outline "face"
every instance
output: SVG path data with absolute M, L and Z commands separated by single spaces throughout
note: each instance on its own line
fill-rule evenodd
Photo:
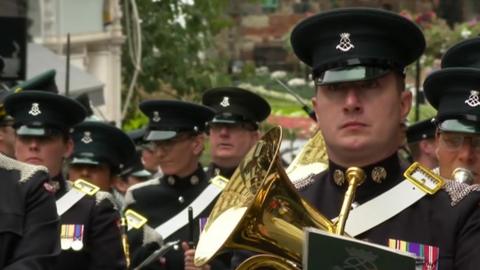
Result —
M 152 147 L 148 147 L 142 150 L 142 162 L 144 166 L 145 169 L 153 173 L 156 173 L 159 169 L 159 163 L 158 159 L 155 154 L 155 150 L 153 149 L 153 145 Z
M 4 126 L 0 126 L 0 152 L 3 154 L 13 158 L 15 155 L 15 139 L 16 137 L 14 128 L 10 125 L 6 125 Z
M 474 179 L 474 183 L 480 183 L 480 136 L 478 135 L 467 134 L 452 132 L 439 132 L 436 137 L 437 149 L 436 153 L 439 163 L 440 175 L 448 179 L 452 179 L 452 174 L 455 169 L 461 167 L 469 170 L 473 173 Z
M 18 160 L 29 164 L 42 165 L 48 168 L 50 176 L 53 177 L 58 176 L 61 172 L 64 159 L 68 157 L 71 153 L 73 148 L 73 143 L 71 139 L 66 139 L 61 135 L 54 135 L 41 137 L 37 136 L 26 136 L 18 135 L 15 144 L 15 155 Z
M 172 139 L 159 141 L 154 141 L 155 155 L 158 160 L 161 169 L 165 175 L 175 175 L 181 177 L 187 176 L 193 173 L 197 168 L 199 158 L 203 150 L 204 139 L 203 135 L 194 135 L 182 133 Z
M 257 141 L 259 137 L 259 132 L 250 127 L 250 128 L 241 124 L 217 124 L 210 124 L 210 135 L 211 157 L 214 163 L 222 167 L 229 168 L 233 168 L 237 166 L 250 149 Z
M 400 75 L 391 72 L 384 76 L 373 80 L 333 84 L 318 87 L 313 102 L 318 124 L 325 138 L 329 158 L 340 165 L 347 166 L 362 166 L 374 163 L 387 157 L 397 151 L 401 140 L 403 118 L 407 117 L 411 104 L 411 93 L 400 88 Z
M 68 171 L 69 179 L 73 181 L 79 179 L 83 179 L 99 187 L 100 190 L 109 192 L 113 183 L 110 167 L 106 164 L 93 165 L 87 164 L 71 164 Z

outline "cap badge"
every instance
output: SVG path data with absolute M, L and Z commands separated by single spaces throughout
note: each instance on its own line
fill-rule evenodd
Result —
M 340 35 L 340 39 L 339 43 L 336 47 L 336 49 L 346 52 L 353 48 L 354 48 L 354 46 L 351 42 L 349 38 L 350 37 L 350 33 L 341 33 Z
M 91 137 L 91 132 L 87 131 L 86 132 L 85 130 L 84 135 L 81 140 L 83 143 L 88 144 L 94 141 L 93 140 Z
M 465 101 L 465 103 L 471 107 L 476 107 L 480 105 L 480 100 L 479 96 L 480 92 L 476 90 L 472 90 L 470 91 L 470 95 Z
M 222 102 L 219 104 L 223 107 L 227 107 L 230 106 L 229 97 L 225 96 L 224 96 Z
M 159 122 L 161 120 L 161 116 L 160 118 L 158 111 L 154 111 L 153 114 L 152 121 L 155 122 Z
M 34 115 L 32 116 L 36 116 L 42 113 L 39 108 L 39 103 L 32 103 L 32 106 L 29 112 L 29 114 Z

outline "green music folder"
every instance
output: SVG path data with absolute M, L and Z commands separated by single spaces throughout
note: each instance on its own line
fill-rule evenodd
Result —
M 308 270 L 352 270 L 356 269 L 371 270 L 415 270 L 416 264 L 416 257 L 412 254 L 405 252 L 396 250 L 383 246 L 363 241 L 348 237 L 330 234 L 315 228 L 305 228 L 306 240 L 304 244 L 303 261 L 303 269 Z

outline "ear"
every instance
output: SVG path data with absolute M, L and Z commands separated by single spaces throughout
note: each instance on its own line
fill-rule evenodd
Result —
M 407 90 L 403 90 L 401 93 L 401 104 L 400 102 L 401 115 L 402 119 L 405 119 L 410 111 L 412 102 L 412 94 L 411 92 Z
M 200 134 L 194 137 L 193 136 L 192 147 L 192 148 L 194 155 L 200 156 L 204 149 L 205 136 L 204 134 Z
M 74 145 L 73 141 L 70 137 L 65 144 L 65 149 L 63 157 L 65 158 L 69 158 L 72 154 L 73 153 Z
M 314 110 L 317 123 L 317 125 L 321 124 L 319 122 L 319 109 L 317 107 L 317 98 L 318 97 L 314 96 L 311 101 L 312 101 L 313 110 Z

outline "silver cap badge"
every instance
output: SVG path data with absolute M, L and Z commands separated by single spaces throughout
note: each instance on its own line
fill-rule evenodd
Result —
M 83 143 L 88 144 L 94 141 L 93 140 L 91 137 L 91 132 L 87 131 L 86 132 L 85 130 L 84 135 L 81 140 Z
M 154 111 L 153 114 L 152 121 L 155 122 L 159 122 L 161 120 L 161 116 L 160 118 L 158 111 Z
M 219 104 L 223 107 L 227 107 L 230 106 L 229 99 L 229 97 L 225 96 L 224 95 L 222 102 Z
M 472 90 L 470 91 L 470 95 L 465 101 L 465 103 L 471 107 L 476 107 L 480 105 L 480 100 L 479 96 L 480 92 L 476 90 Z
M 354 46 L 349 38 L 350 37 L 350 33 L 341 33 L 340 35 L 340 39 L 339 43 L 336 47 L 336 49 L 346 52 L 353 48 L 354 48 Z
M 32 116 L 36 116 L 42 113 L 39 107 L 39 103 L 32 103 L 32 106 L 29 112 L 29 114 L 34 115 Z

